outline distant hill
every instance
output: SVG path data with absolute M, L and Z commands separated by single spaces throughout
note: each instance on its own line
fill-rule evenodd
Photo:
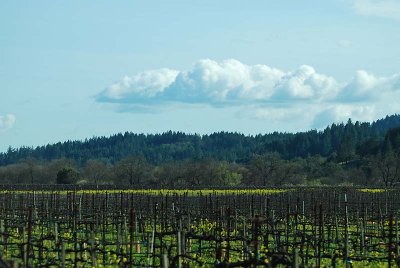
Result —
M 109 162 L 114 163 L 129 155 L 143 155 L 151 164 L 156 164 L 185 159 L 201 159 L 212 158 L 218 160 L 225 160 L 229 162 L 246 163 L 253 154 L 260 154 L 268 152 L 278 152 L 283 158 L 290 159 L 297 157 L 305 157 L 318 154 L 327 157 L 333 154 L 339 158 L 356 152 L 362 144 L 373 141 L 381 142 L 389 129 L 400 127 L 400 115 L 395 114 L 371 123 L 365 122 L 353 122 L 349 119 L 346 123 L 332 124 L 322 131 L 312 130 L 306 132 L 290 133 L 273 132 L 268 134 L 250 135 L 228 132 L 219 132 L 207 135 L 187 134 L 180 132 L 169 131 L 161 134 L 137 134 L 129 132 L 115 134 L 109 137 L 96 137 L 80 141 L 69 141 L 32 148 L 28 147 L 23 147 L 15 149 L 9 148 L 7 152 L 0 154 L 0 165 L 6 165 L 16 163 L 23 159 L 31 157 L 45 161 L 64 157 L 73 159 L 81 165 L 89 159 L 104 159 Z

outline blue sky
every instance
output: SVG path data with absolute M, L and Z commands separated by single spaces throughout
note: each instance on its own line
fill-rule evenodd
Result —
M 6 1 L 0 1 L 0 151 L 4 151 L 9 147 L 34 146 L 68 140 L 81 139 L 127 131 L 143 133 L 156 133 L 173 130 L 204 134 L 219 131 L 235 131 L 251 134 L 279 131 L 301 131 L 313 128 L 320 129 L 333 122 L 345 121 L 350 117 L 355 120 L 372 121 L 389 114 L 400 113 L 400 0 L 242 1 L 41 1 Z

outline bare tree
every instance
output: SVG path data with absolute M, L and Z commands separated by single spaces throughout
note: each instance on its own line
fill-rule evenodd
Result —
M 392 151 L 390 151 L 384 154 L 380 153 L 375 157 L 373 159 L 372 157 L 371 166 L 377 170 L 382 182 L 384 183 L 385 187 L 392 187 L 400 182 L 400 157 Z
M 268 154 L 258 155 L 254 155 L 251 160 L 249 166 L 250 170 L 255 178 L 265 186 L 267 185 L 268 181 L 272 181 L 273 177 L 277 171 L 281 162 L 281 161 L 280 157 L 278 153 L 266 153 Z
M 142 179 L 148 174 L 150 168 L 148 163 L 143 156 L 129 156 L 119 161 L 115 167 L 117 179 L 127 180 L 131 186 L 136 183 L 138 185 L 142 183 Z
M 93 183 L 97 185 L 101 182 L 104 182 L 110 179 L 111 175 L 110 176 L 111 170 L 111 165 L 108 164 L 103 161 L 96 159 L 91 159 L 86 162 L 83 172 L 86 179 L 91 183 Z
M 30 157 L 25 159 L 22 162 L 23 166 L 24 164 L 27 171 L 30 181 L 31 185 L 32 184 L 36 181 L 35 180 L 34 176 L 38 167 L 37 159 Z

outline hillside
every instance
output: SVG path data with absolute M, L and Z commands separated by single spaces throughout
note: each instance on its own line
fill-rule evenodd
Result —
M 108 137 L 96 137 L 80 141 L 69 141 L 35 147 L 9 148 L 7 152 L 0 154 L 0 165 L 7 165 L 17 163 L 23 159 L 32 158 L 43 161 L 49 161 L 54 159 L 65 158 L 73 159 L 79 164 L 83 164 L 89 159 L 103 159 L 110 163 L 115 163 L 128 155 L 142 155 L 150 164 L 159 164 L 186 159 L 198 160 L 211 158 L 216 160 L 240 163 L 246 163 L 255 154 L 263 154 L 269 152 L 278 152 L 282 158 L 287 159 L 317 155 L 328 157 L 335 154 L 344 160 L 350 155 L 358 151 L 366 151 L 359 146 L 367 141 L 376 143 L 382 140 L 389 129 L 400 126 L 400 115 L 395 114 L 371 123 L 365 122 L 353 122 L 349 119 L 347 123 L 333 124 L 321 131 L 311 130 L 306 132 L 292 133 L 283 133 L 277 132 L 252 136 L 238 133 L 220 132 L 202 136 L 171 131 L 160 134 L 137 134 L 129 132 L 121 133 Z

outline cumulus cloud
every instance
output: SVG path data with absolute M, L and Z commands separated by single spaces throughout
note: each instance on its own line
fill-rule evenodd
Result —
M 175 81 L 176 77 L 179 72 L 175 70 L 169 69 L 161 69 L 157 70 L 144 71 L 131 77 L 127 76 L 124 77 L 119 81 L 115 83 L 110 86 L 98 96 L 99 100 L 107 102 L 137 102 L 135 101 L 156 97 L 161 94 L 169 85 Z
M 170 100 L 176 100 L 186 102 L 206 102 L 219 104 L 239 101 L 244 102 L 262 100 L 268 99 L 273 93 L 274 87 L 284 74 L 281 70 L 271 68 L 265 65 L 256 65 L 250 66 L 233 59 L 227 60 L 220 63 L 208 59 L 197 61 L 191 70 L 181 72 L 177 77 L 174 83 L 167 88 L 166 98 Z
M 3 132 L 8 130 L 13 127 L 14 124 L 16 120 L 16 117 L 12 114 L 8 114 L 4 116 L 1 116 L 0 114 L 0 132 Z
M 190 70 L 182 71 L 163 69 L 143 72 L 131 77 L 126 76 L 120 81 L 109 86 L 97 96 L 97 101 L 106 102 L 132 103 L 153 101 L 162 102 L 207 103 L 217 105 L 227 105 L 260 102 L 295 100 L 309 100 L 318 101 L 333 97 L 340 88 L 334 78 L 316 72 L 313 67 L 305 65 L 300 67 L 296 70 L 288 72 L 265 65 L 246 65 L 237 60 L 231 59 L 219 62 L 208 59 L 197 61 Z
M 205 105 L 216 108 L 229 107 L 235 107 L 240 110 L 236 114 L 258 120 L 266 120 L 277 122 L 294 122 L 301 126 L 301 122 L 310 127 L 321 128 L 331 123 L 345 121 L 349 118 L 369 121 L 389 113 L 400 113 L 400 108 L 397 103 L 400 96 L 400 73 L 389 76 L 378 76 L 363 70 L 358 70 L 350 81 L 342 82 L 329 75 L 320 73 L 311 66 L 303 65 L 293 70 L 287 71 L 261 64 L 253 65 L 247 65 L 237 60 L 231 59 L 219 62 L 208 59 L 198 60 L 189 70 L 181 70 L 163 69 L 147 71 L 131 76 L 124 77 L 98 94 L 97 102 L 113 104 L 117 112 L 156 113 L 173 109 L 179 109 L 184 110 L 189 107 L 201 109 Z
M 219 104 L 227 102 L 244 101 L 266 100 L 273 94 L 275 86 L 284 75 L 283 71 L 269 67 L 265 65 L 256 65 L 250 66 L 233 59 L 227 60 L 220 63 L 207 59 L 197 61 L 194 65 L 193 68 L 187 71 L 178 71 L 167 69 L 163 69 L 144 72 L 130 77 L 125 77 L 120 81 L 113 84 L 100 93 L 97 99 L 104 102 L 132 102 L 143 101 L 143 97 L 148 100 L 157 98 L 158 101 L 173 101 L 189 103 L 210 103 Z
M 339 100 L 349 102 L 365 101 L 372 100 L 376 100 L 383 97 L 388 93 L 395 92 L 400 90 L 400 74 L 396 74 L 388 77 L 378 77 L 363 70 L 359 70 L 351 81 L 342 88 L 340 93 L 337 98 Z
M 400 74 L 384 77 L 378 77 L 363 70 L 357 71 L 351 81 L 342 83 L 328 75 L 319 73 L 311 66 L 303 65 L 292 71 L 285 71 L 265 65 L 247 65 L 237 60 L 231 59 L 220 62 L 207 59 L 196 62 L 190 70 L 179 71 L 170 69 L 148 70 L 132 76 L 125 76 L 121 80 L 109 86 L 96 97 L 99 102 L 105 102 L 125 104 L 148 105 L 173 102 L 178 103 L 204 103 L 216 106 L 233 105 L 244 105 L 262 103 L 322 102 L 334 101 L 347 102 L 356 102 L 373 100 L 385 93 L 400 90 Z
M 288 73 L 280 80 L 275 89 L 274 97 L 278 99 L 284 100 L 293 99 L 310 99 L 320 101 L 320 100 L 333 98 L 337 93 L 339 89 L 339 86 L 335 79 L 326 75 L 316 73 L 313 67 L 305 65 L 303 65 L 293 72 Z
M 374 16 L 400 20 L 400 0 L 353 0 L 353 6 L 356 12 L 362 15 L 370 16 Z

